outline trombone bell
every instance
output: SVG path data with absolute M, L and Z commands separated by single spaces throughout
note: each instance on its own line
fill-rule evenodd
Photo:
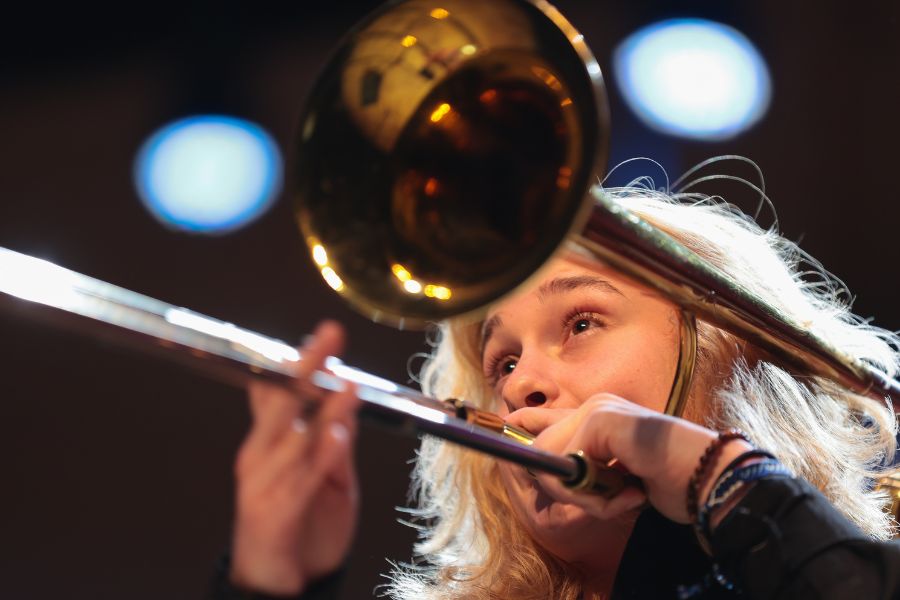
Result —
M 608 123 L 606 98 L 599 67 L 576 30 L 547 2 L 450 0 L 435 8 L 434 1 L 410 0 L 381 9 L 348 34 L 321 75 L 301 117 L 294 170 L 297 187 L 297 218 L 314 261 L 328 284 L 370 319 L 405 328 L 419 328 L 432 321 L 473 313 L 517 287 L 542 266 L 570 233 L 584 225 L 591 202 L 584 192 L 606 162 Z

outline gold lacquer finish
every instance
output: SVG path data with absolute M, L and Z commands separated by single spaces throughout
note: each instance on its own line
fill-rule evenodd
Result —
M 681 416 L 684 410 L 691 388 L 697 352 L 697 341 L 696 320 L 693 314 L 683 309 L 680 315 L 680 343 L 675 376 L 665 411 L 666 415 Z
M 589 207 L 584 203 L 584 191 L 605 163 L 608 134 L 606 101 L 599 69 L 577 32 L 548 3 L 516 0 L 449 0 L 445 2 L 410 0 L 390 5 L 367 19 L 347 36 L 320 77 L 301 119 L 295 172 L 299 195 L 297 216 L 313 258 L 327 283 L 369 318 L 406 328 L 477 311 L 519 285 L 547 261 L 570 231 L 582 225 Z
M 507 437 L 526 445 L 533 445 L 535 436 L 528 432 L 510 425 L 504 423 L 501 433 Z
M 497 414 L 476 408 L 459 399 L 447 399 L 446 403 L 452 406 L 456 417 L 471 423 L 494 431 L 525 445 L 533 445 L 535 436 L 533 434 L 508 424 Z

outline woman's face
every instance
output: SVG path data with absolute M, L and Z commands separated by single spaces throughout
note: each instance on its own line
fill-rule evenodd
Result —
M 550 411 L 576 408 L 596 393 L 611 393 L 660 412 L 664 410 L 675 374 L 680 327 L 678 314 L 673 305 L 646 289 L 628 281 L 608 269 L 570 254 L 555 261 L 533 288 L 498 305 L 487 317 L 482 332 L 482 364 L 484 375 L 494 391 L 502 416 L 528 406 Z M 622 546 L 627 536 L 622 523 L 597 522 L 575 506 L 553 502 L 521 467 L 503 464 L 501 474 L 517 516 L 540 544 L 564 560 L 580 561 L 584 552 L 596 552 L 598 534 L 607 540 L 618 531 Z

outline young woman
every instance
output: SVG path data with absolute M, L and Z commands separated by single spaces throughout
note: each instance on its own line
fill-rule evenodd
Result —
M 664 416 L 678 361 L 681 313 L 668 300 L 575 252 L 566 252 L 545 269 L 530 288 L 494 306 L 482 323 L 442 323 L 440 341 L 423 373 L 423 390 L 438 397 L 458 397 L 501 414 L 511 423 L 536 435 L 536 446 L 559 454 L 580 451 L 596 462 L 615 460 L 644 483 L 609 499 L 567 490 L 556 480 L 432 439 L 423 441 L 413 481 L 426 531 L 416 550 L 424 566 L 395 571 L 388 592 L 402 599 L 483 599 L 729 598 L 741 593 L 753 598 L 886 598 L 897 591 L 900 562 L 892 546 L 872 542 L 890 538 L 893 524 L 871 482 L 894 456 L 895 417 L 887 403 L 853 393 L 829 381 L 788 371 L 755 346 L 705 323 L 698 323 L 697 364 L 682 416 Z M 254 423 L 237 459 L 237 511 L 232 560 L 220 594 L 249 590 L 275 597 L 335 597 L 332 587 L 353 536 L 356 496 L 352 460 L 356 402 L 352 388 L 326 398 L 314 419 L 300 420 L 302 397 L 316 394 L 304 388 L 295 394 L 259 383 L 250 389 Z M 641 188 L 604 190 L 788 315 L 806 323 L 850 354 L 894 376 L 898 368 L 898 337 L 854 317 L 841 299 L 841 289 L 822 272 L 820 282 L 807 282 L 798 272 L 804 257 L 791 242 L 759 227 L 729 206 L 692 197 L 676 198 Z M 341 327 L 325 322 L 305 349 L 304 375 L 341 350 Z M 769 450 L 779 462 L 753 449 Z

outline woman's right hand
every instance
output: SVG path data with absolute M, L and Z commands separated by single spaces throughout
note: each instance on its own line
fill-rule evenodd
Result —
M 535 475 L 543 489 L 559 501 L 575 504 L 599 519 L 612 519 L 647 502 L 668 519 L 681 523 L 691 522 L 686 505 L 689 482 L 706 450 L 718 436 L 716 432 L 681 418 L 671 417 L 610 394 L 597 394 L 583 403 L 578 409 L 523 408 L 511 413 L 507 421 L 511 424 L 537 434 L 535 447 L 562 454 L 580 451 L 589 459 L 602 464 L 615 457 L 621 465 L 643 482 L 644 489 L 627 487 L 618 495 L 608 499 L 601 496 L 577 492 L 564 487 L 558 478 L 543 474 Z M 735 458 L 753 448 L 742 440 L 732 440 L 722 446 L 698 492 L 699 501 L 704 501 L 722 470 Z
M 312 371 L 322 369 L 326 356 L 339 354 L 343 347 L 343 329 L 335 322 L 323 322 L 301 350 L 303 358 L 299 369 L 297 385 L 293 390 L 260 381 L 249 386 L 252 426 L 239 451 L 235 467 L 237 493 L 230 579 L 233 585 L 243 589 L 275 595 L 297 595 L 312 581 L 337 569 L 343 563 L 353 537 L 357 517 L 358 489 L 353 461 L 353 445 L 357 429 L 356 410 L 359 402 L 351 385 L 340 393 L 317 393 L 307 382 Z M 321 403 L 314 416 L 301 418 L 310 402 Z

